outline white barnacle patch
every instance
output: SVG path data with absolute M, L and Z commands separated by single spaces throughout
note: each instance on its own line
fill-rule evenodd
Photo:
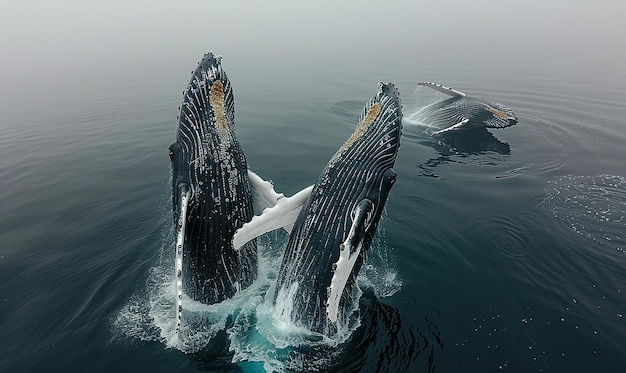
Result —
M 186 189 L 181 198 L 180 204 L 179 217 L 177 225 L 176 253 L 175 260 L 176 288 L 177 295 L 176 304 L 177 313 L 176 322 L 176 333 L 178 334 L 181 326 L 182 312 L 182 295 L 183 289 L 182 280 L 183 272 L 182 267 L 183 263 L 183 249 L 187 216 L 187 209 L 192 191 Z

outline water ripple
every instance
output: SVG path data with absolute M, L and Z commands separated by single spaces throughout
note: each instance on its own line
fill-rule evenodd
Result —
M 622 254 L 626 253 L 626 245 L 624 232 L 626 231 L 626 178 L 622 176 L 606 174 L 599 174 L 591 176 L 581 176 L 571 175 L 563 176 L 549 182 L 546 191 L 546 196 L 542 203 L 553 215 L 566 223 L 574 232 L 594 241 L 599 242 Z
M 504 257 L 509 259 L 520 260 L 525 258 L 531 253 L 533 248 L 538 246 L 538 234 L 537 217 L 531 213 L 486 213 L 482 214 L 478 211 L 474 211 L 471 218 L 467 219 L 467 233 L 472 236 L 476 242 L 480 242 L 484 247 L 483 253 L 491 258 Z

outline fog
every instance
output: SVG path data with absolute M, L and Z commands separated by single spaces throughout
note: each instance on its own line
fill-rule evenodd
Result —
M 373 70 L 393 70 L 395 66 L 415 66 L 416 74 L 421 70 L 461 69 L 488 72 L 491 67 L 510 67 L 511 72 L 545 75 L 566 73 L 623 85 L 625 79 L 626 51 L 622 44 L 626 29 L 622 17 L 626 7 L 617 2 L 549 1 L 499 1 L 484 0 L 471 2 L 451 1 L 428 2 L 424 1 L 318 1 L 305 3 L 288 1 L 196 1 L 155 3 L 146 1 L 111 1 L 96 3 L 76 1 L 32 2 L 6 2 L 0 17 L 0 47 L 3 51 L 0 66 L 0 113 L 4 113 L 8 105 L 64 94 L 93 92 L 101 85 L 131 86 L 147 79 L 179 80 L 189 72 L 203 53 L 210 50 L 226 56 L 231 69 L 255 68 L 275 75 L 281 71 L 305 74 L 312 71 L 349 71 L 353 65 L 371 65 Z

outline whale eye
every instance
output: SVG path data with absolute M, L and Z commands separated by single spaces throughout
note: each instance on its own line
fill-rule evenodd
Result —
M 375 210 L 375 206 L 373 202 L 369 199 L 365 198 L 358 203 L 351 211 L 351 218 L 353 222 L 361 219 L 363 229 L 366 230 L 371 226 L 374 216 Z

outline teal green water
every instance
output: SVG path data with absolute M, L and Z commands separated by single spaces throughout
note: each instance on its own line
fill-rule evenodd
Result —
M 271 369 L 347 371 L 528 372 L 613 372 L 625 370 L 626 304 L 626 119 L 626 55 L 617 45 L 624 30 L 617 11 L 547 2 L 540 11 L 526 4 L 483 1 L 470 6 L 407 4 L 320 3 L 298 6 L 287 3 L 190 3 L 174 7 L 143 4 L 91 6 L 68 2 L 40 6 L 37 11 L 14 3 L 3 13 L 0 40 L 7 53 L 0 67 L 0 371 L 261 371 Z M 199 331 L 182 347 L 167 340 L 169 263 L 172 259 L 168 146 L 175 138 L 177 108 L 191 70 L 205 51 L 220 53 L 235 92 L 237 133 L 251 168 L 288 196 L 315 181 L 325 164 L 353 130 L 362 107 L 375 91 L 378 81 L 394 82 L 402 94 L 405 122 L 396 168 L 398 180 L 389 197 L 380 232 L 362 275 L 361 325 L 347 343 L 334 347 L 313 345 L 278 348 L 265 339 L 261 299 L 286 238 L 278 234 L 264 238 L 265 266 L 270 275 L 261 278 L 249 299 L 239 300 L 216 311 L 223 328 L 206 320 L 194 320 Z M 423 103 L 438 96 L 415 84 L 426 79 L 511 107 L 520 118 L 517 126 L 446 142 L 435 142 L 411 116 Z

